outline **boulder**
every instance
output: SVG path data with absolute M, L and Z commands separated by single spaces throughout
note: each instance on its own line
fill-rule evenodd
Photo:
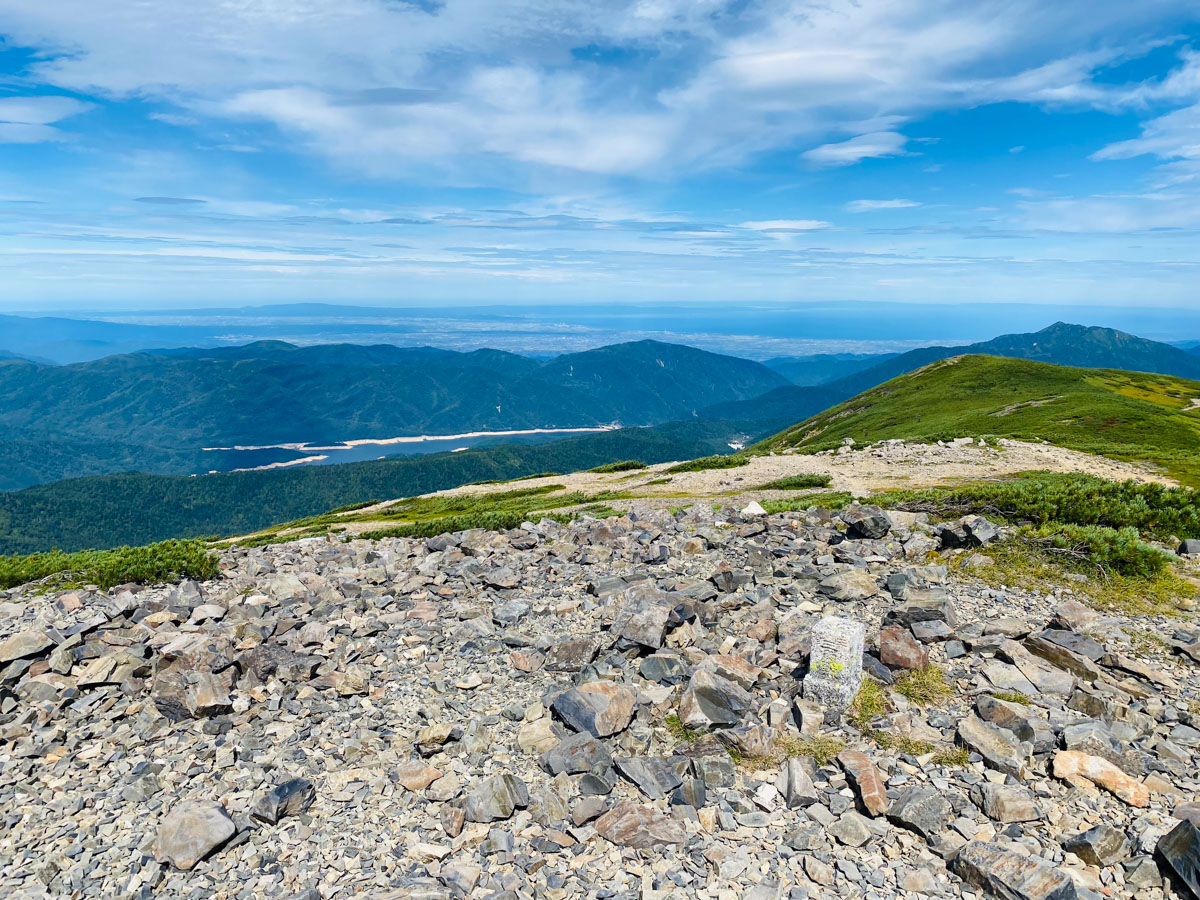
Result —
M 297 815 L 307 810 L 315 798 L 315 787 L 311 781 L 301 778 L 286 780 L 262 795 L 251 811 L 251 817 L 273 825 L 286 816 Z
M 950 869 L 965 882 L 983 890 L 990 895 L 1008 900 L 1074 900 L 1078 896 L 1074 883 L 1067 874 L 1036 857 L 1017 852 L 995 844 L 971 840 L 961 848 L 950 863 Z
M 541 760 L 542 767 L 551 774 L 577 774 L 589 772 L 595 769 L 606 769 L 612 766 L 612 758 L 608 750 L 597 739 L 587 732 L 581 732 L 564 739 L 551 749 L 543 753 Z
M 892 803 L 887 813 L 888 820 L 897 825 L 915 832 L 929 842 L 946 829 L 952 812 L 951 806 L 941 792 L 930 786 L 917 786 L 908 789 Z
M 1019 786 L 982 782 L 971 789 L 971 799 L 989 818 L 1002 824 L 1018 823 L 1039 820 L 1042 816 L 1033 793 L 1024 787 Z
M 817 802 L 819 795 L 802 759 L 794 756 L 788 759 L 781 768 L 775 785 L 787 808 L 792 809 L 807 807 Z
M 1189 891 L 1192 897 L 1200 900 L 1200 828 L 1190 821 L 1183 821 L 1159 840 L 1156 846 L 1155 854 L 1160 864 L 1178 886 Z
M 735 683 L 708 670 L 698 668 L 693 674 L 679 701 L 678 716 L 683 725 L 693 728 L 707 729 L 737 725 L 755 705 L 754 697 Z
M 886 787 L 878 769 L 867 755 L 859 751 L 845 750 L 838 754 L 837 760 L 846 774 L 847 778 L 857 793 L 862 807 L 870 816 L 878 816 L 887 812 L 890 802 L 886 792 Z
M 504 773 L 487 778 L 468 792 L 463 809 L 467 820 L 478 823 L 487 823 L 510 818 L 517 808 L 523 808 L 529 805 L 529 795 L 525 783 L 520 779 L 508 773 Z
M 208 801 L 186 801 L 176 805 L 161 822 L 155 846 L 155 854 L 160 861 L 167 862 L 181 870 L 190 870 L 198 863 L 227 842 L 236 832 L 235 824 L 221 804 Z
M 879 593 L 878 581 L 871 573 L 863 569 L 853 569 L 846 572 L 831 575 L 820 582 L 818 589 L 821 593 L 836 601 L 843 602 L 862 601 Z
M 892 522 L 887 513 L 878 506 L 867 504 L 852 503 L 839 514 L 838 518 L 846 524 L 848 534 L 856 538 L 877 540 L 886 537 L 892 527 Z
M 36 656 L 50 649 L 54 644 L 53 639 L 43 630 L 27 630 L 18 633 L 0 642 L 0 665 L 17 660 Z
M 675 757 L 666 759 L 645 757 L 618 757 L 615 761 L 615 767 L 622 776 L 637 786 L 640 791 L 651 799 L 662 799 L 682 784 L 691 762 L 687 757 Z
M 879 640 L 879 656 L 882 663 L 892 669 L 919 670 L 928 666 L 930 654 L 914 637 L 910 629 L 895 624 L 881 629 Z
M 620 732 L 628 726 L 633 714 L 636 696 L 633 690 L 611 681 L 595 681 L 586 683 L 560 694 L 552 703 L 552 709 L 568 726 L 577 731 L 585 731 L 596 737 L 604 737 Z
M 1103 867 L 1114 865 L 1127 857 L 1129 847 L 1125 834 L 1106 824 L 1099 824 L 1088 830 L 1064 841 L 1062 845 L 1065 850 L 1073 853 L 1087 864 Z
M 970 750 L 979 753 L 988 767 L 1020 779 L 1026 778 L 1026 769 L 1032 753 L 1032 746 L 1018 740 L 1012 732 L 982 720 L 973 715 L 968 715 L 959 722 L 956 734 L 958 742 Z

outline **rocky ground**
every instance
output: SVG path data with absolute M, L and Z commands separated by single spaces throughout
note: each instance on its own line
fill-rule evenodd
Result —
M 1067 584 L 1047 595 L 983 588 L 926 564 L 931 550 L 976 556 L 997 534 L 983 519 L 934 528 L 918 517 L 851 505 L 842 515 L 722 513 L 702 504 L 676 515 L 643 505 L 622 518 L 380 543 L 313 540 L 222 553 L 220 577 L 201 585 L 0 595 L 0 896 L 7 898 L 694 898 L 1127 897 L 1198 896 L 1200 863 L 1200 630 L 1193 621 L 1103 615 L 1074 601 Z M 873 717 L 842 706 L 870 692 L 879 701 Z M 933 689 L 944 671 L 948 696 Z

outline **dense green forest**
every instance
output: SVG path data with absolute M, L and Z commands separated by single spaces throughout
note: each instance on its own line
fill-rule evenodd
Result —
M 365 500 L 398 498 L 484 480 L 512 478 L 546 471 L 572 472 L 619 460 L 636 459 L 651 463 L 729 452 L 728 441 L 747 437 L 746 427 L 758 427 L 757 437 L 772 432 L 783 424 L 690 420 L 646 428 L 625 429 L 532 446 L 511 446 L 341 465 L 207 475 L 198 477 L 126 474 L 68 480 L 0 495 L 0 554 L 31 553 L 57 548 L 65 551 L 149 543 L 169 538 L 240 534 Z
M 0 360 L 0 488 L 10 490 L 67 477 L 134 470 L 164 474 L 187 474 L 243 468 L 300 457 L 296 451 L 260 451 L 271 458 L 251 461 L 202 448 L 311 443 L 533 428 L 564 428 L 607 424 L 650 425 L 683 418 L 715 403 L 750 400 L 787 383 L 784 377 L 756 362 L 677 345 L 642 340 L 565 355 L 544 362 L 494 350 L 461 353 L 439 349 L 329 345 L 298 347 L 279 342 L 264 342 L 238 347 L 145 352 L 62 366 Z M 829 404 L 824 401 L 802 411 L 801 417 Z

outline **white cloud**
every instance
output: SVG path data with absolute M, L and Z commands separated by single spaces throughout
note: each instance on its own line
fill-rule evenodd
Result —
M 848 202 L 845 207 L 848 211 L 859 213 L 890 209 L 912 208 L 921 206 L 920 202 L 905 199 L 875 200 L 862 199 Z
M 73 98 L 59 96 L 0 97 L 0 143 L 35 143 L 64 140 L 67 136 L 53 125 L 57 122 L 88 110 L 93 105 Z
M 902 155 L 907 138 L 897 132 L 877 132 L 861 135 L 844 141 L 821 145 L 801 154 L 802 158 L 811 164 L 824 167 L 829 166 L 833 167 L 851 165 L 868 158 L 881 158 Z
M 221 130 L 226 120 L 275 126 L 302 147 L 375 175 L 412 175 L 414 167 L 513 179 L 543 179 L 542 167 L 602 174 L 657 176 L 741 163 L 750 155 L 773 149 L 812 146 L 805 159 L 819 165 L 843 165 L 902 152 L 901 124 L 928 111 L 1007 100 L 1117 108 L 1187 96 L 1200 72 L 1193 56 L 1168 79 L 1128 85 L 1094 82 L 1095 70 L 1139 48 L 1078 52 L 1080 46 L 1112 46 L 1111 35 L 1147 25 L 1146 9 L 1117 0 L 1094 0 L 1082 16 L 1077 3 L 1048 4 L 1037 0 L 863 0 L 854 4 L 801 0 L 764 0 L 750 5 L 711 0 L 447 0 L 435 6 L 375 0 L 300 0 L 285 4 L 195 0 L 147 5 L 139 0 L 3 0 L 6 42 L 38 50 L 32 77 L 62 88 L 114 98 L 147 98 L 173 108 L 154 112 L 165 123 Z M 622 66 L 573 61 L 570 49 L 588 45 L 620 51 L 628 56 Z M 1188 0 L 1163 0 L 1155 6 L 1164 21 L 1189 7 Z M 249 147 L 245 134 L 219 144 Z
M 738 227 L 759 232 L 774 233 L 801 232 L 824 229 L 831 227 L 831 223 L 819 220 L 765 220 L 763 221 L 749 221 L 741 223 Z
M 1092 160 L 1110 160 L 1127 159 L 1147 154 L 1166 159 L 1200 160 L 1200 102 L 1149 121 L 1143 125 L 1141 137 L 1108 145 L 1092 154 Z

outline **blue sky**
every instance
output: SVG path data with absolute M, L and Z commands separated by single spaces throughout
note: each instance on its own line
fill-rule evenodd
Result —
M 76 309 L 324 300 L 398 304 L 647 301 L 853 301 L 1014 302 L 1197 307 L 1200 282 L 1200 7 L 1190 2 L 877 0 L 808 2 L 733 0 L 210 0 L 150 4 L 134 0 L 0 0 L 0 309 Z

